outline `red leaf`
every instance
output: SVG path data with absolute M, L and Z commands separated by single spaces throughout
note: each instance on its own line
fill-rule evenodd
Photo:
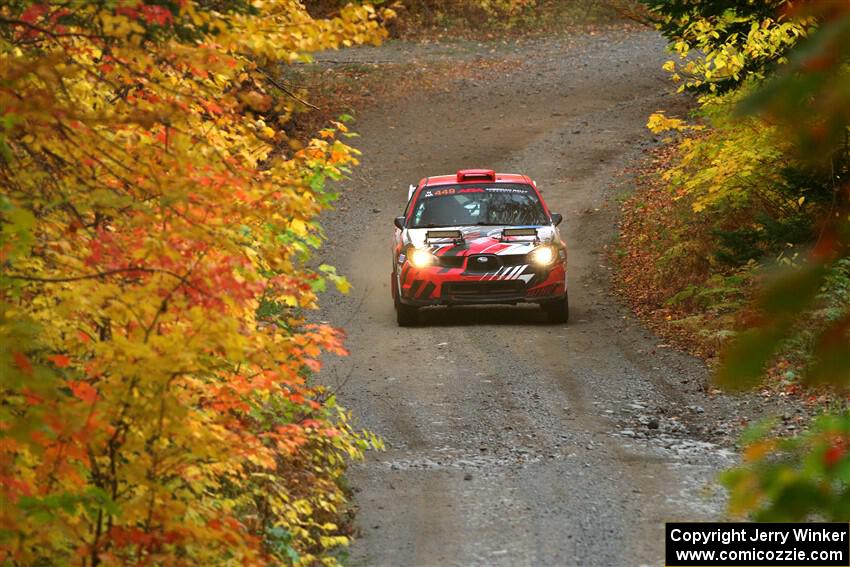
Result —
M 139 18 L 139 10 L 136 8 L 119 6 L 115 10 L 116 15 L 121 15 L 134 20 Z
M 69 382 L 69 386 L 74 396 L 83 401 L 92 404 L 98 399 L 98 390 L 88 383 L 83 381 L 77 381 L 75 382 Z
M 10 476 L 5 476 L 5 475 L 0 477 L 0 486 L 3 486 L 7 488 L 6 492 L 11 496 L 13 501 L 16 501 L 22 495 L 28 496 L 32 495 L 32 488 L 25 482 Z
M 143 5 L 141 8 L 142 18 L 148 23 L 164 26 L 172 22 L 173 15 L 169 10 L 161 6 L 151 5 Z
M 45 4 L 33 4 L 26 9 L 20 16 L 20 20 L 29 24 L 33 24 L 46 13 L 49 11 L 49 6 Z
M 22 353 L 18 352 L 14 352 L 13 357 L 16 365 L 20 370 L 26 374 L 30 375 L 33 373 L 33 369 L 32 365 L 27 357 Z
M 37 405 L 42 403 L 43 399 L 39 395 L 35 393 L 28 387 L 23 387 L 21 392 L 25 399 L 28 405 Z
M 823 457 L 824 464 L 828 467 L 835 466 L 843 457 L 846 452 L 846 448 L 842 444 L 838 444 L 830 447 L 825 453 Z
M 60 355 L 58 354 L 47 357 L 49 361 L 50 361 L 56 366 L 60 368 L 66 368 L 70 363 L 70 358 L 65 355 Z

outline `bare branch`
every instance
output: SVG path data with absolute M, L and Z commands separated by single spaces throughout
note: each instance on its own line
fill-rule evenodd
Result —
M 258 69 L 266 78 L 270 83 L 283 92 L 298 102 L 307 106 L 315 110 L 321 110 L 320 108 L 306 101 L 299 97 L 290 90 L 275 79 L 274 79 L 270 73 L 262 69 Z

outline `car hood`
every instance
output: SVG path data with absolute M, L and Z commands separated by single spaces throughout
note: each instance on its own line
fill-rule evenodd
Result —
M 497 255 L 524 254 L 529 252 L 541 244 L 552 243 L 557 243 L 556 231 L 553 226 L 541 226 L 520 227 L 512 226 L 468 226 L 441 228 L 413 228 L 404 230 L 404 238 L 405 244 L 411 244 L 416 247 L 424 247 L 427 231 L 438 231 L 459 230 L 463 236 L 463 242 L 448 238 L 444 239 L 429 239 L 427 245 L 434 251 L 449 247 L 441 254 L 461 256 L 477 254 L 492 254 Z M 537 239 L 527 236 L 517 236 L 502 238 L 502 231 L 506 228 L 533 228 L 537 230 Z

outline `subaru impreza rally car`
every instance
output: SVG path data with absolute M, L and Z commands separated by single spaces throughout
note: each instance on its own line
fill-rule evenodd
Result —
M 566 280 L 567 251 L 558 229 L 563 216 L 549 211 L 534 182 L 526 176 L 477 169 L 459 171 L 455 174 L 424 178 L 417 186 L 411 186 L 404 215 L 396 218 L 392 258 L 392 294 L 400 327 L 417 324 L 419 307 L 437 305 L 510 304 L 529 302 L 540 304 L 551 323 L 565 323 L 569 315 L 568 293 Z

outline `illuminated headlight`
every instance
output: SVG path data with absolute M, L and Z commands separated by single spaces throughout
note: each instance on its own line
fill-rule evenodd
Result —
M 434 257 L 428 249 L 417 248 L 409 249 L 408 258 L 412 266 L 416 268 L 423 268 L 431 265 L 434 261 Z
M 550 266 L 557 258 L 557 253 L 553 246 L 541 246 L 530 253 L 530 258 L 531 262 L 539 266 Z

